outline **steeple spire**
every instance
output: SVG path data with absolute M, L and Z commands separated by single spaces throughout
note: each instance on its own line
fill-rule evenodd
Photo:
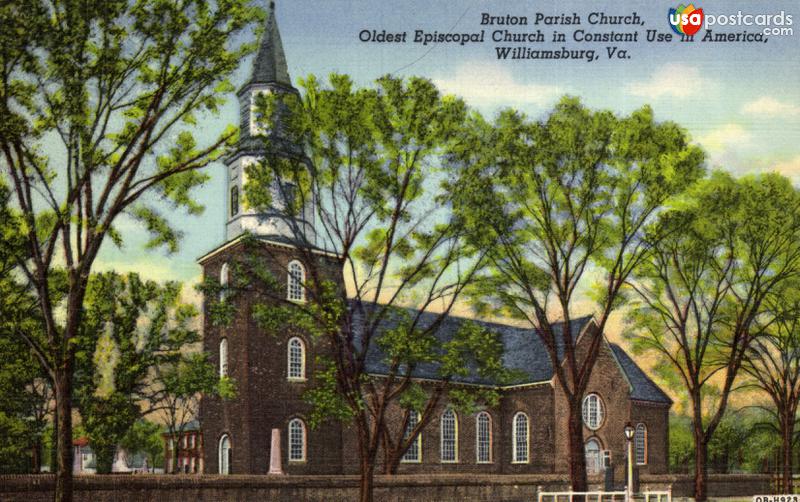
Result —
M 247 84 L 277 84 L 291 87 L 291 82 L 288 71 L 286 59 L 280 35 L 275 16 L 275 1 L 269 1 L 269 14 L 258 52 L 254 62 L 252 77 Z

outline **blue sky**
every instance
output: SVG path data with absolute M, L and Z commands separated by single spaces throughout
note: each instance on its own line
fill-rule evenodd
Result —
M 645 104 L 651 104 L 659 120 L 673 120 L 683 125 L 708 154 L 709 167 L 720 167 L 739 174 L 774 169 L 800 181 L 800 2 L 700 2 L 706 14 L 776 14 L 782 11 L 793 16 L 795 35 L 769 38 L 768 43 L 664 43 L 598 44 L 590 46 L 601 51 L 599 61 L 498 61 L 491 41 L 477 46 L 360 43 L 358 35 L 362 29 L 408 31 L 411 38 L 414 30 L 468 32 L 505 27 L 480 26 L 481 13 L 527 15 L 532 23 L 536 12 L 552 15 L 578 13 L 584 23 L 579 27 L 528 26 L 526 31 L 542 30 L 548 39 L 554 29 L 566 30 L 568 38 L 574 27 L 594 32 L 629 31 L 635 27 L 588 25 L 587 16 L 592 12 L 620 15 L 636 12 L 646 24 L 638 30 L 654 29 L 668 34 L 667 11 L 676 4 L 658 1 L 636 2 L 586 2 L 486 1 L 400 0 L 389 2 L 346 0 L 277 0 L 277 17 L 292 78 L 341 72 L 349 74 L 362 86 L 385 74 L 425 76 L 435 81 L 444 91 L 462 96 L 470 105 L 490 116 L 504 106 L 513 106 L 536 118 L 547 112 L 563 93 L 579 96 L 588 106 L 627 113 Z M 195 194 L 207 209 L 200 217 L 173 212 L 169 218 L 185 233 L 180 251 L 170 256 L 164 250 L 144 250 L 146 236 L 136 223 L 124 220 L 118 225 L 127 242 L 121 251 L 107 244 L 99 256 L 98 267 L 138 271 L 149 277 L 195 282 L 201 273 L 195 259 L 224 241 L 224 172 L 221 163 L 207 168 L 212 180 Z M 196 136 L 208 142 L 228 124 L 237 122 L 237 102 L 232 95 L 220 116 L 206 119 Z M 604 45 L 616 45 L 630 52 L 630 60 L 606 60 Z M 244 82 L 251 68 L 249 60 L 244 60 L 233 81 L 237 86 Z M 757 31 L 756 27 L 727 27 L 713 32 Z M 579 48 L 578 44 L 568 43 L 566 48 Z M 559 44 L 547 44 L 547 48 L 558 48 Z

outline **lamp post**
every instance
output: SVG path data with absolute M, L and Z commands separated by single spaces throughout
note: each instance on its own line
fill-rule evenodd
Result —
M 633 502 L 633 441 L 635 429 L 631 423 L 627 422 L 624 427 L 624 432 L 627 443 L 627 476 L 626 497 L 628 502 Z

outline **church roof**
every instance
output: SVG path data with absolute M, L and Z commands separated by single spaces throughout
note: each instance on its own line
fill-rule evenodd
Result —
M 498 334 L 504 348 L 503 361 L 505 367 L 516 372 L 518 377 L 505 385 L 522 385 L 547 382 L 554 378 L 553 369 L 549 355 L 541 338 L 532 329 L 460 317 L 451 315 L 446 317 L 434 335 L 441 343 L 451 340 L 463 322 L 471 321 Z M 631 398 L 639 400 L 671 404 L 671 400 L 653 383 L 627 354 L 618 346 L 612 345 L 615 357 L 619 360 L 620 366 L 631 385 Z M 379 343 L 372 343 L 367 355 L 366 364 L 368 373 L 378 375 L 387 374 L 389 368 Z M 464 362 L 470 370 L 467 376 L 454 378 L 453 382 L 476 385 L 494 385 L 498 384 L 479 374 L 474 361 L 468 360 Z M 421 379 L 435 380 L 439 378 L 439 365 L 435 363 L 420 363 L 412 372 L 413 377 Z M 592 319 L 591 315 L 571 320 L 571 337 L 573 345 Z M 553 326 L 556 336 L 557 354 L 560 359 L 564 357 L 563 333 L 564 323 L 557 323 Z M 439 318 L 438 313 L 422 312 L 420 322 L 421 327 L 429 326 Z M 363 313 L 356 309 L 353 315 L 357 341 L 362 333 L 359 325 L 363 324 Z M 382 322 L 381 331 L 386 332 L 399 323 L 399 316 L 392 316 Z M 408 308 L 408 313 L 414 315 L 416 311 Z M 366 308 L 373 304 L 365 303 Z
M 271 0 L 269 14 L 259 48 L 253 64 L 253 74 L 246 85 L 257 84 L 279 84 L 291 88 L 291 82 L 286 59 L 279 31 L 275 17 L 275 3 Z
M 636 400 L 665 403 L 672 403 L 672 401 L 646 374 L 620 346 L 616 344 L 611 344 L 612 350 L 616 358 L 626 375 L 631 385 L 632 389 L 631 398 Z

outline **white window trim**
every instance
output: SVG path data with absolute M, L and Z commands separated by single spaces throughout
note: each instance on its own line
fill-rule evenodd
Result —
M 599 394 L 595 393 L 590 393 L 583 398 L 582 405 L 582 417 L 584 425 L 589 429 L 593 431 L 597 431 L 604 425 L 606 416 L 605 415 L 605 405 L 603 400 Z M 586 408 L 589 401 L 592 397 L 596 398 L 598 421 L 593 427 L 589 422 L 588 417 L 588 413 L 586 413 Z
M 530 464 L 530 420 L 527 414 L 523 412 L 518 412 L 513 416 L 512 427 L 512 464 Z M 517 419 L 520 416 L 524 416 L 526 423 L 526 460 L 517 460 Z
M 307 456 L 307 429 L 304 421 L 299 418 L 292 418 L 287 425 L 287 437 L 288 441 L 287 448 L 287 455 L 289 463 L 301 463 L 306 462 Z M 292 458 L 291 430 L 294 423 L 299 423 L 301 432 L 301 444 L 302 458 Z
M 220 273 L 219 280 L 221 288 L 219 294 L 219 301 L 224 301 L 227 296 L 227 290 L 229 283 L 229 279 L 230 275 L 228 262 L 223 263 L 220 269 Z
M 634 458 L 638 466 L 648 465 L 648 433 L 646 424 L 642 423 L 638 423 L 635 428 L 634 441 Z M 640 427 L 641 427 L 644 433 L 643 438 L 644 460 L 643 462 L 639 462 L 636 442 L 636 438 L 638 434 Z
M 449 407 L 442 415 L 440 419 L 440 463 L 450 464 L 459 463 L 459 421 L 457 413 Z M 444 420 L 446 412 L 451 412 L 454 420 L 454 459 L 448 460 L 443 459 L 444 447 Z
M 228 377 L 228 363 L 229 359 L 228 354 L 228 343 L 227 338 L 221 338 L 219 346 L 219 374 L 220 378 Z
M 307 380 L 306 375 L 306 343 L 299 337 L 291 337 L 287 343 L 287 380 L 294 382 L 304 382 Z M 292 341 L 299 341 L 301 354 L 301 369 L 300 376 L 291 376 L 291 353 Z
M 485 411 L 476 414 L 476 464 L 493 464 L 493 432 L 492 428 L 493 422 L 491 414 Z M 486 416 L 488 420 L 488 461 L 484 461 L 480 460 L 479 445 L 479 420 L 481 416 Z
M 229 466 L 230 454 L 225 454 L 229 457 L 224 460 L 227 468 L 226 471 L 228 472 L 223 472 L 223 445 L 224 441 L 227 441 L 228 445 L 228 452 L 230 449 L 230 439 L 228 434 L 223 434 L 220 438 L 218 444 L 218 471 L 220 475 L 230 475 L 230 464 Z
M 305 303 L 306 299 L 305 280 L 306 282 L 306 270 L 304 265 L 298 260 L 291 260 L 287 266 L 287 300 L 298 303 Z M 298 265 L 300 268 L 300 298 L 292 298 L 292 273 L 291 273 L 293 265 Z
M 423 452 L 422 447 L 422 443 L 423 431 L 420 431 L 410 446 L 406 451 L 401 458 L 401 463 L 415 464 L 422 463 L 422 456 Z M 414 446 L 417 450 L 417 459 L 413 460 L 406 459 L 406 455 Z M 412 411 L 416 417 L 416 423 L 418 424 L 420 420 L 421 416 L 419 412 Z

